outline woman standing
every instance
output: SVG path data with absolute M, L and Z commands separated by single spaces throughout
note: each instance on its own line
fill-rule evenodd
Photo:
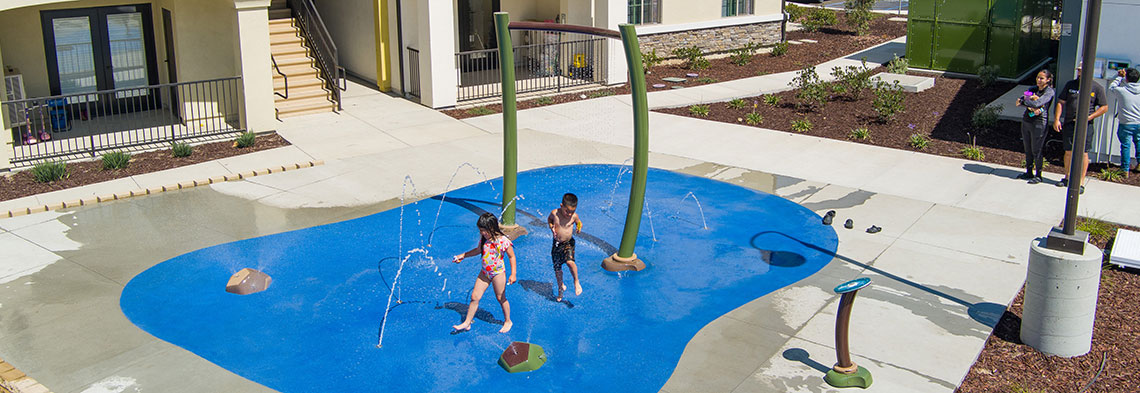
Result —
M 1021 131 L 1025 156 L 1026 173 L 1019 175 L 1018 179 L 1028 180 L 1028 184 L 1036 184 L 1042 182 L 1041 172 L 1043 165 L 1043 149 L 1045 140 L 1048 115 L 1048 105 L 1054 96 L 1054 90 L 1051 86 L 1053 79 L 1052 73 L 1047 69 L 1043 69 L 1036 75 L 1036 85 L 1027 90 L 1022 97 L 1018 98 L 1016 105 L 1026 107 L 1021 123 Z

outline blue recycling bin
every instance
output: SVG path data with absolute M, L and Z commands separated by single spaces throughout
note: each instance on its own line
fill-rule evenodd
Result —
M 53 131 L 60 132 L 69 130 L 70 124 L 68 119 L 67 100 L 62 98 L 60 98 L 47 100 L 48 111 L 51 125 Z

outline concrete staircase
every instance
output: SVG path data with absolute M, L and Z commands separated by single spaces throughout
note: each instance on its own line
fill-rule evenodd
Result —
M 270 19 L 269 23 L 271 54 L 281 72 L 288 76 L 288 93 L 285 88 L 285 77 L 272 70 L 275 92 L 288 97 L 284 98 L 274 94 L 277 115 L 281 118 L 334 111 L 336 105 L 330 92 L 325 89 L 325 82 L 321 77 L 316 60 L 310 56 L 310 51 L 298 27 L 296 27 L 284 0 L 273 0 L 269 12 Z

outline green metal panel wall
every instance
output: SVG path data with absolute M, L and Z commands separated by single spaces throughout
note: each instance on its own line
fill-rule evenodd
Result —
M 1035 66 L 1048 56 L 1052 0 L 910 0 L 909 11 L 907 55 L 913 67 L 975 74 L 980 66 L 990 64 L 1000 66 L 1000 76 L 1015 77 Z

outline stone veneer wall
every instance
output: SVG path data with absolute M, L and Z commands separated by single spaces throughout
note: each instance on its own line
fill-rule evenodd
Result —
M 671 53 L 673 49 L 681 47 L 698 46 L 707 54 L 725 52 L 742 47 L 748 43 L 754 43 L 764 46 L 772 45 L 780 41 L 781 33 L 781 21 L 770 22 L 702 29 L 645 35 L 639 37 L 639 44 L 642 51 L 646 53 L 656 50 L 658 56 L 665 58 L 673 57 Z

